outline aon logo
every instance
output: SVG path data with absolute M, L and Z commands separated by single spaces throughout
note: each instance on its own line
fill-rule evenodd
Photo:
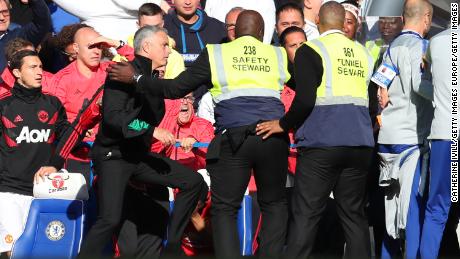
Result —
M 29 131 L 29 128 L 26 126 L 22 128 L 22 129 L 19 136 L 16 139 L 17 144 L 19 144 L 23 141 L 27 142 L 25 143 L 30 143 L 47 142 L 49 138 L 50 134 L 50 129 L 43 129 L 39 130 L 35 129 Z

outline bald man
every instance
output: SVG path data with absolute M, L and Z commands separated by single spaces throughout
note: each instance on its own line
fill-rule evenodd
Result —
M 236 217 L 252 172 L 254 173 L 258 189 L 258 199 L 263 219 L 260 235 L 259 256 L 264 257 L 279 257 L 285 242 L 287 215 L 287 205 L 284 192 L 287 172 L 288 140 L 287 135 L 283 133 L 264 141 L 260 136 L 256 136 L 255 131 L 256 124 L 260 121 L 279 119 L 284 113 L 284 107 L 280 99 L 280 94 L 284 84 L 290 77 L 287 67 L 287 56 L 284 49 L 261 43 L 264 32 L 264 23 L 260 14 L 255 11 L 245 10 L 237 18 L 235 31 L 236 39 L 231 42 L 219 45 L 208 45 L 191 67 L 173 80 L 154 80 L 148 75 L 137 75 L 138 80 L 137 87 L 148 93 L 159 94 L 167 98 L 176 98 L 184 96 L 201 85 L 208 83 L 213 86 L 210 91 L 215 104 L 216 135 L 210 144 L 207 155 L 207 169 L 211 176 L 212 208 L 211 207 L 214 245 L 217 258 L 237 258 L 241 255 L 237 232 Z M 130 67 L 123 64 L 114 66 L 109 74 L 113 80 L 130 81 L 133 76 Z
M 424 166 L 422 159 L 428 148 L 423 147 L 429 133 L 433 114 L 432 102 L 433 98 L 433 86 L 429 81 L 423 80 L 422 74 L 426 68 L 423 61 L 427 47 L 427 42 L 423 39 L 430 29 L 433 9 L 430 3 L 424 0 L 410 0 L 405 3 L 403 15 L 404 25 L 402 32 L 391 43 L 382 61 L 386 68 L 394 70 L 396 74 L 389 84 L 380 84 L 380 92 L 387 92 L 388 100 L 381 114 L 382 126 L 378 136 L 379 154 L 382 160 L 381 167 L 380 185 L 387 186 L 385 196 L 385 206 L 386 228 L 388 236 L 385 240 L 381 255 L 385 257 L 403 251 L 394 251 L 392 243 L 399 244 L 399 238 L 405 238 L 406 244 L 405 255 L 409 258 L 416 258 L 419 253 L 420 239 L 420 211 L 423 207 L 422 198 L 419 194 L 419 185 L 421 177 L 421 170 Z M 392 181 L 388 173 L 391 168 L 398 168 L 398 181 Z M 410 154 L 401 162 L 397 159 L 405 156 L 406 154 Z
M 263 135 L 266 140 L 274 133 L 287 132 L 291 129 L 296 129 L 296 139 L 298 155 L 292 199 L 292 216 L 289 223 L 286 254 L 286 258 L 306 258 L 311 255 L 322 214 L 325 209 L 331 191 L 337 203 L 337 211 L 344 231 L 346 243 L 345 258 L 370 258 L 368 223 L 364 212 L 367 172 L 371 159 L 374 144 L 371 123 L 368 110 L 367 86 L 372 72 L 373 61 L 366 49 L 361 45 L 347 38 L 342 31 L 345 14 L 343 6 L 333 0 L 322 5 L 319 14 L 319 25 L 320 37 L 306 43 L 296 51 L 295 67 L 296 94 L 288 112 L 280 120 L 261 123 L 257 126 L 257 134 Z
M 102 36 L 91 27 L 85 26 L 76 31 L 74 38 L 74 42 L 72 45 L 73 53 L 76 53 L 76 60 L 55 74 L 52 84 L 52 88 L 55 89 L 55 94 L 62 103 L 66 110 L 68 121 L 73 122 L 77 116 L 86 99 L 90 101 L 100 86 L 104 84 L 107 73 L 105 71 L 109 63 L 107 62 L 101 62 L 103 44 L 97 44 L 91 45 L 91 43 Z M 66 164 L 69 171 L 83 173 L 89 180 L 90 164 L 90 160 L 88 156 L 89 147 L 82 144 L 71 155 Z M 97 128 L 89 131 L 84 141 L 93 141 Z M 100 111 L 96 109 L 93 115 L 98 116 Z

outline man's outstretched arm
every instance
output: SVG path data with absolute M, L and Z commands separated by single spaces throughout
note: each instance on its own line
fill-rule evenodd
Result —
M 120 63 L 112 65 L 108 68 L 108 73 L 111 80 L 127 83 L 135 83 L 135 86 L 140 92 L 145 93 L 148 99 L 148 95 L 159 96 L 170 99 L 178 99 L 193 91 L 202 85 L 211 85 L 211 73 L 207 50 L 205 49 L 200 55 L 190 68 L 180 74 L 174 79 L 161 79 L 153 78 L 149 75 L 143 75 L 138 79 L 137 84 L 133 79 L 135 72 L 134 68 L 129 63 Z

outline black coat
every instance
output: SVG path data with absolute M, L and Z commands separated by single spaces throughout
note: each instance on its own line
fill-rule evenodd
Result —
M 141 88 L 135 86 L 135 84 L 127 84 L 110 80 L 108 77 L 105 83 L 102 105 L 102 120 L 92 153 L 92 157 L 100 155 L 105 155 L 109 152 L 116 153 L 124 157 L 135 157 L 140 154 L 144 154 L 150 150 L 151 141 L 154 129 L 161 121 L 165 113 L 164 100 L 162 96 L 144 92 Z M 131 62 L 137 73 L 141 74 L 145 77 L 156 76 L 156 74 L 152 74 L 152 62 L 150 59 L 136 55 L 135 59 Z M 133 129 L 134 122 L 140 123 L 146 127 L 137 129 Z

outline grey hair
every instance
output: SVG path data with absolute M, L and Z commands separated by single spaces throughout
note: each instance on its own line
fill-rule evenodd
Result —
M 234 7 L 228 11 L 225 17 L 225 19 L 226 21 L 227 17 L 229 14 L 237 11 L 241 12 L 245 10 L 244 8 L 237 6 L 238 7 Z
M 142 48 L 142 45 L 145 39 L 159 32 L 163 32 L 167 34 L 168 34 L 167 30 L 159 26 L 152 26 L 148 25 L 143 27 L 136 31 L 135 35 L 134 36 L 134 41 L 133 46 L 134 44 L 134 50 L 136 54 L 140 52 Z

